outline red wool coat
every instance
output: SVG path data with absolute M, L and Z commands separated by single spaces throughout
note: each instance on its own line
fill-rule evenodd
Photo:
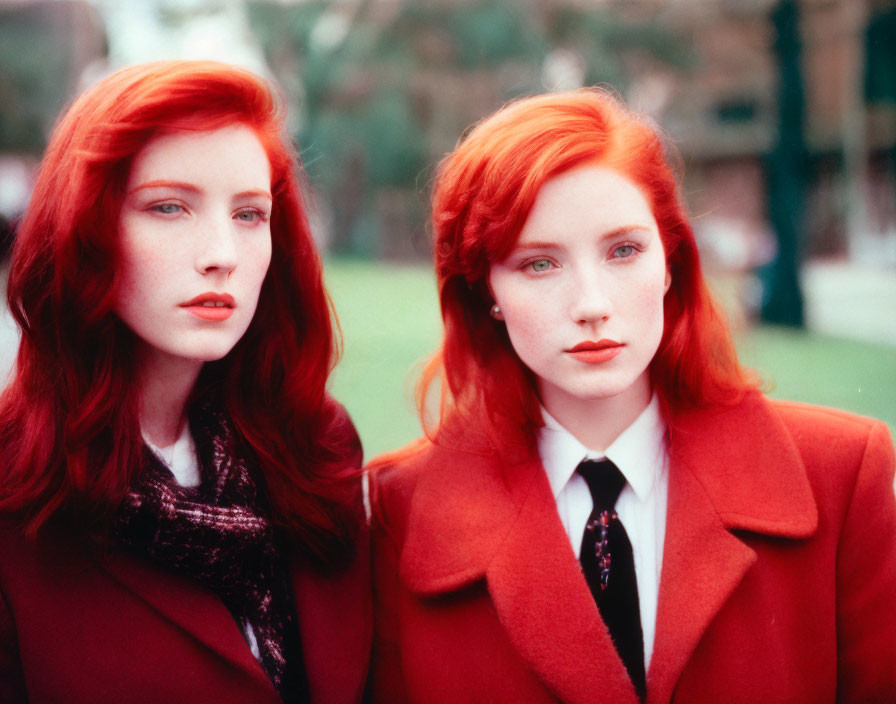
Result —
M 35 546 L 24 541 L 14 530 L 1 530 L 0 543 L 0 703 L 61 704 L 160 704 L 166 702 L 257 704 L 282 702 L 278 693 L 250 651 L 233 617 L 218 597 L 194 581 L 125 554 L 97 557 L 73 539 L 57 535 Z M 369 561 L 366 548 L 349 569 L 326 578 L 294 562 L 292 575 L 303 653 L 313 702 L 348 704 L 360 701 L 367 669 L 370 639 Z
M 276 704 L 283 701 L 259 663 L 253 656 L 237 624 L 219 597 L 196 581 L 132 555 L 114 551 L 103 554 L 87 545 L 81 536 L 47 530 L 38 543 L 26 541 L 18 530 L 0 522 L 0 704 L 27 702 L 34 704 L 147 704 L 175 703 L 204 704 Z M 372 628 L 368 533 L 362 530 L 355 560 L 346 569 L 324 576 L 294 557 L 289 563 L 305 667 L 314 704 L 353 704 L 361 701 L 368 667 Z M 328 409 L 334 416 L 328 432 L 333 445 L 344 449 L 345 467 L 357 467 L 361 461 L 360 441 L 344 409 L 334 402 Z
M 765 400 L 757 394 L 735 407 L 675 414 L 670 420 L 670 467 L 667 522 L 654 651 L 647 676 L 648 702 L 896 702 L 896 508 L 893 447 L 885 424 L 834 410 Z M 537 457 L 503 467 L 489 451 L 429 447 L 415 458 L 381 469 L 372 477 L 375 626 L 371 689 L 376 702 L 504 702 L 637 703 L 636 695 L 591 596 L 561 521 L 544 471 Z

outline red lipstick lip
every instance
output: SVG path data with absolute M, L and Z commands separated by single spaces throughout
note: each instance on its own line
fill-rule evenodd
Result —
M 622 347 L 622 343 L 617 342 L 609 339 L 602 339 L 596 342 L 590 341 L 582 342 L 567 350 L 567 352 L 582 352 L 604 350 L 604 349 Z
M 182 307 L 202 306 L 205 302 L 211 302 L 215 303 L 222 302 L 226 308 L 235 308 L 235 299 L 229 294 L 223 293 L 207 292 L 201 294 L 186 302 L 179 304 Z
M 578 344 L 567 351 L 573 358 L 582 363 L 593 365 L 598 365 L 609 362 L 621 353 L 625 345 L 612 340 L 604 339 L 596 342 L 586 341 Z

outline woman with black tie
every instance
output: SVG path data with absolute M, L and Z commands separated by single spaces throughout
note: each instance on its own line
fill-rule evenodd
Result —
M 375 636 L 371 689 L 377 702 L 754 702 L 891 701 L 896 699 L 896 512 L 893 445 L 884 423 L 839 411 L 766 399 L 738 363 L 726 326 L 709 294 L 664 145 L 655 128 L 604 91 L 586 89 L 519 100 L 479 123 L 439 167 L 433 202 L 436 271 L 445 330 L 443 345 L 422 378 L 421 404 L 441 393 L 440 413 L 423 440 L 374 462 L 370 470 L 373 517 Z

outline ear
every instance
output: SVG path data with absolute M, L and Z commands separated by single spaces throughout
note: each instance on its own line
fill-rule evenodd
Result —
M 671 285 L 671 272 L 667 269 L 666 271 L 664 287 L 664 296 L 666 292 L 667 293 Z

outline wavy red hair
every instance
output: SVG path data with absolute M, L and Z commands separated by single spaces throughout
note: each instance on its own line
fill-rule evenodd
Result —
M 735 399 L 754 384 L 738 363 L 727 325 L 712 299 L 703 277 L 694 236 L 684 211 L 670 157 L 659 131 L 606 90 L 594 88 L 536 96 L 512 102 L 474 127 L 438 168 L 433 197 L 434 255 L 444 330 L 443 346 L 424 371 L 419 388 L 420 413 L 426 427 L 425 402 L 434 381 L 441 380 L 441 421 L 456 420 L 464 437 L 474 431 L 488 435 L 492 445 L 507 449 L 516 442 L 530 444 L 541 421 L 534 379 L 513 351 L 505 326 L 488 315 L 493 302 L 486 281 L 491 263 L 504 259 L 514 246 L 542 185 L 561 173 L 590 162 L 616 169 L 639 186 L 649 202 L 658 225 L 672 282 L 664 303 L 665 325 L 660 346 L 651 364 L 651 379 L 665 409 L 727 402 Z
M 158 62 L 124 69 L 99 83 L 77 99 L 55 128 L 15 243 L 7 292 L 9 307 L 23 332 L 14 377 L 0 400 L 0 508 L 21 515 L 32 533 L 54 516 L 66 513 L 91 529 L 108 525 L 143 455 L 132 366 L 135 337 L 113 312 L 118 282 L 118 219 L 130 166 L 136 154 L 155 136 L 176 130 L 212 130 L 237 123 L 251 127 L 262 142 L 271 165 L 274 202 L 271 219 L 272 257 L 253 321 L 243 338 L 224 359 L 204 366 L 196 393 L 221 393 L 241 437 L 259 456 L 275 517 L 310 554 L 325 562 L 350 543 L 351 523 L 334 489 L 321 478 L 329 466 L 344 462 L 328 429 L 334 411 L 324 386 L 337 354 L 329 300 L 322 283 L 321 262 L 308 226 L 297 177 L 298 159 L 285 132 L 282 111 L 266 81 L 242 69 L 212 62 Z

